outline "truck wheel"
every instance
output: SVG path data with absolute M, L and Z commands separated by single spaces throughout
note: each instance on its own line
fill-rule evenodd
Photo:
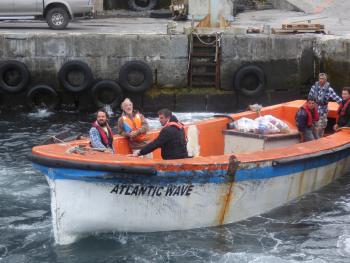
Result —
M 51 9 L 47 12 L 46 19 L 46 20 L 50 28 L 56 30 L 61 30 L 66 28 L 69 22 L 69 17 L 68 13 L 66 9 L 62 7 L 56 7 Z
M 155 8 L 158 2 L 158 0 L 128 0 L 128 5 L 131 10 L 138 11 L 144 11 L 151 10 Z

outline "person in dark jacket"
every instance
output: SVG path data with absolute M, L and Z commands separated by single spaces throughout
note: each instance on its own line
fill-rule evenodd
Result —
M 304 142 L 313 140 L 318 139 L 317 134 L 315 131 L 315 124 L 318 120 L 319 119 L 316 101 L 316 99 L 312 97 L 309 97 L 304 105 L 300 108 L 296 114 L 295 118 L 296 120 L 296 125 L 298 129 L 301 134 L 302 140 Z
M 333 127 L 334 131 L 337 131 L 339 128 L 344 127 L 350 127 L 350 87 L 344 87 L 342 90 L 342 102 L 339 107 L 338 112 L 338 118 L 337 122 Z
M 96 121 L 92 123 L 92 126 L 89 133 L 90 135 L 90 141 L 92 148 L 94 148 L 105 151 L 109 151 L 113 152 L 113 133 L 108 123 L 108 113 L 103 109 L 99 109 L 97 112 Z
M 137 156 L 145 155 L 153 151 L 158 148 L 161 148 L 161 155 L 164 160 L 188 158 L 187 146 L 187 142 L 184 127 L 184 125 L 177 120 L 170 110 L 166 109 L 161 109 L 158 113 L 160 123 L 163 127 L 159 134 L 157 138 L 142 148 L 140 151 L 135 153 L 134 155 Z

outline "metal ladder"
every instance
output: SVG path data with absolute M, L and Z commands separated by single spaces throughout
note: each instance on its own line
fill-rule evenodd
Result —
M 188 87 L 192 88 L 193 87 L 214 87 L 220 90 L 220 75 L 221 53 L 221 40 L 222 36 L 219 32 L 211 35 L 200 35 L 193 33 L 189 35 L 189 53 L 188 76 Z

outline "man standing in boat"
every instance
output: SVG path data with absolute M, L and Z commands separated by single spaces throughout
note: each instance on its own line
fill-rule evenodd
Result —
M 315 133 L 316 139 L 323 137 L 324 131 L 327 126 L 328 103 L 331 99 L 335 101 L 339 104 L 343 101 L 335 92 L 330 86 L 329 82 L 327 82 L 327 75 L 324 73 L 319 73 L 319 81 L 314 84 L 311 88 L 309 93 L 309 97 L 313 97 L 316 98 L 316 102 L 318 106 L 319 119 L 317 123 L 316 122 Z
M 148 137 L 147 133 L 149 129 L 149 126 L 146 119 L 142 114 L 138 112 L 133 110 L 133 104 L 129 98 L 127 98 L 121 103 L 121 108 L 123 112 L 121 116 L 118 120 L 118 133 L 122 136 L 127 138 L 129 142 L 130 149 L 134 152 L 139 150 L 147 144 Z
M 337 131 L 339 128 L 344 127 L 350 127 L 350 87 L 344 87 L 342 90 L 342 98 L 343 100 L 338 110 L 338 118 L 337 123 L 333 126 L 334 131 Z
M 303 143 L 304 142 L 309 141 L 317 139 L 316 135 L 315 134 L 315 124 L 318 120 L 319 117 L 317 108 L 316 99 L 312 97 L 309 97 L 304 105 L 297 112 L 295 117 L 298 130 L 301 134 Z
M 187 146 L 187 142 L 184 127 L 184 125 L 177 120 L 170 110 L 166 109 L 161 109 L 158 113 L 160 123 L 163 127 L 160 132 L 158 137 L 154 140 L 148 144 L 139 151 L 134 153 L 134 156 L 140 156 L 145 155 L 153 151 L 158 148 L 161 148 L 161 155 L 164 160 L 188 158 Z
M 108 113 L 103 109 L 98 109 L 97 114 L 96 121 L 93 123 L 89 133 L 90 135 L 91 146 L 94 148 L 105 151 L 109 151 L 113 152 L 113 133 L 108 123 Z

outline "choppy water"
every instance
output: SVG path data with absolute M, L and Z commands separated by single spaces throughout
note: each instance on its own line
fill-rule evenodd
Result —
M 141 234 L 129 233 L 116 233 L 104 234 L 88 237 L 68 246 L 55 246 L 51 223 L 49 189 L 43 176 L 33 169 L 25 156 L 32 146 L 39 143 L 49 135 L 53 135 L 65 129 L 72 129 L 78 132 L 87 133 L 93 116 L 74 113 L 59 113 L 53 114 L 43 111 L 38 113 L 28 114 L 0 114 L 0 262 L 66 262 L 172 262 L 273 262 L 350 262 L 350 175 L 346 176 L 317 192 L 313 193 L 266 214 L 227 226 L 186 231 Z M 182 114 L 178 116 L 181 120 L 199 119 L 210 116 L 212 114 Z M 152 127 L 159 125 L 154 118 L 151 122 Z

